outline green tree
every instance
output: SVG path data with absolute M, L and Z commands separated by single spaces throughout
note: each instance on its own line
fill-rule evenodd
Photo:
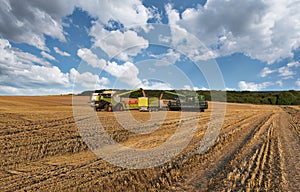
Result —
M 293 94 L 294 93 L 283 91 L 285 92 L 280 92 L 278 95 L 277 100 L 277 104 L 280 105 L 291 105 L 296 98 Z

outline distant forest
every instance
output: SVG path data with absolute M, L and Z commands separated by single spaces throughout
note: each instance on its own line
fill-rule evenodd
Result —
M 214 101 L 221 101 L 226 102 L 224 101 L 235 103 L 241 103 L 260 104 L 283 105 L 300 105 L 300 91 L 291 90 L 287 91 L 255 91 L 257 92 L 249 91 L 216 91 L 196 91 L 200 95 L 204 95 L 207 101 L 211 101 L 211 95 L 215 96 L 214 97 Z M 147 96 L 159 97 L 162 91 L 160 90 L 145 90 Z M 142 93 L 139 91 L 130 94 L 130 97 L 134 98 L 141 97 Z M 79 95 L 91 96 L 94 91 L 84 91 Z M 165 94 L 163 98 L 166 99 L 173 99 L 175 95 Z M 188 94 L 188 91 L 184 90 L 176 90 L 177 93 Z M 105 90 L 97 90 L 96 92 L 101 92 Z M 121 90 L 122 92 L 128 90 Z

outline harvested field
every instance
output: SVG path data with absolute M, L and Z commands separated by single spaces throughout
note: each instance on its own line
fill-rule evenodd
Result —
M 142 169 L 131 169 L 114 165 L 97 156 L 87 147 L 76 126 L 72 108 L 72 96 L 10 97 L 2 96 L 0 100 L 0 149 L 1 153 L 0 184 L 0 191 L 108 191 L 296 191 L 300 189 L 300 107 L 235 104 L 227 104 L 225 119 L 217 140 L 205 153 L 199 154 L 198 149 L 210 120 L 211 108 L 203 113 L 191 112 L 180 118 L 180 112 L 168 111 L 153 112 L 166 117 L 162 123 L 149 122 L 150 114 L 137 111 L 116 112 L 121 116 L 130 113 L 139 124 L 131 127 L 131 131 L 124 129 L 116 119 L 115 113 L 101 112 L 96 113 L 108 135 L 116 141 L 125 146 L 140 149 L 150 149 L 162 144 L 173 135 L 179 125 L 184 121 L 183 128 L 187 128 L 193 124 L 197 127 L 189 144 L 183 151 L 169 161 L 159 166 Z M 143 134 L 138 134 L 141 130 L 146 128 L 153 131 Z M 152 130 L 155 126 L 160 128 Z

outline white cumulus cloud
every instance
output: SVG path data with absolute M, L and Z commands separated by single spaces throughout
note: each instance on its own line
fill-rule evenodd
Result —
M 118 31 L 120 30 L 115 31 L 111 31 L 95 30 L 95 28 L 92 28 L 91 33 L 95 38 L 95 40 L 94 44 L 96 47 L 100 47 L 103 51 L 107 53 L 109 57 L 114 57 L 120 60 L 125 61 L 127 61 L 131 58 L 129 57 L 136 56 L 139 52 L 140 54 L 141 50 L 147 48 L 149 43 L 148 40 L 147 40 L 142 37 L 137 35 L 138 34 L 134 31 L 130 30 L 124 32 Z M 103 34 L 101 33 L 105 33 L 107 36 L 104 38 L 102 38 Z
M 104 70 L 106 72 L 115 77 L 119 80 L 128 84 L 128 85 L 135 86 L 141 82 L 139 78 L 138 77 L 139 70 L 138 69 L 134 64 L 130 62 L 126 62 L 120 65 L 118 63 L 114 62 L 106 61 L 103 59 L 99 59 L 98 56 L 89 49 L 85 48 L 82 48 L 77 51 L 77 55 L 82 59 L 87 62 L 87 64 L 95 68 L 99 68 Z
M 99 20 L 103 24 L 108 24 L 110 20 L 114 20 L 119 22 L 126 26 L 138 24 L 146 24 L 148 19 L 153 17 L 157 17 L 157 14 L 153 15 L 153 11 L 148 10 L 142 3 L 142 1 L 138 0 L 117 1 L 101 0 L 82 0 L 78 2 L 78 6 L 88 11 L 91 15 Z
M 75 71 L 71 70 L 73 76 L 71 78 L 69 72 L 62 72 L 57 66 L 53 66 L 42 58 L 39 58 L 29 53 L 21 51 L 12 47 L 9 41 L 5 39 L 0 39 L 0 94 L 5 94 L 12 95 L 10 94 L 22 95 L 32 95 L 57 94 L 72 93 L 72 82 L 70 79 L 74 77 L 74 72 Z M 103 85 L 107 85 L 108 80 L 104 78 L 100 78 L 98 82 Z M 45 53 L 41 53 L 42 55 L 46 55 Z
M 194 91 L 203 90 L 204 91 L 209 89 L 205 87 L 200 88 L 196 86 L 193 86 L 193 87 L 189 85 L 186 85 L 182 88 L 185 90 L 193 90 Z
M 68 52 L 62 51 L 57 47 L 52 48 L 54 49 L 54 51 L 62 56 L 70 57 L 71 56 Z
M 120 65 L 119 65 L 115 62 L 107 62 L 107 65 L 104 70 L 113 76 L 124 82 L 128 84 L 128 85 L 135 86 L 141 83 L 141 81 L 138 77 L 139 70 L 138 69 L 133 63 L 129 62 L 125 62 L 124 64 Z
M 298 61 L 294 61 L 289 63 L 288 62 L 287 67 L 291 68 L 292 67 L 299 67 L 300 65 L 300 63 Z
M 157 66 L 165 65 L 169 65 L 173 64 L 177 61 L 180 60 L 180 56 L 181 56 L 179 52 L 177 52 L 172 49 L 168 49 L 166 53 L 161 54 L 157 55 L 153 55 L 153 54 L 149 56 L 153 57 L 158 60 L 155 64 Z
M 35 65 L 34 62 L 20 60 L 18 55 L 21 53 L 16 54 L 11 50 L 6 50 L 0 49 L 0 53 L 5 53 L 6 57 L 2 60 L 0 60 L 0 94 L 5 94 L 12 95 L 10 94 L 21 95 L 28 95 L 61 94 L 72 93 L 73 91 L 72 85 L 75 83 L 74 91 L 78 93 L 87 89 L 98 89 L 107 87 L 110 83 L 109 79 L 105 77 L 98 78 L 99 76 L 88 72 L 80 73 L 73 68 L 69 72 L 63 73 L 58 67 L 54 66 L 47 66 Z
M 285 67 L 281 67 L 278 69 L 279 75 L 279 76 L 284 78 L 285 79 L 293 78 L 291 77 L 296 74 L 294 71 L 292 71 L 290 67 L 284 66 Z
M 169 83 L 165 82 L 154 81 L 150 81 L 146 79 L 143 79 L 141 83 L 136 87 L 140 87 L 144 89 L 148 89 L 163 90 L 171 90 L 172 88 L 172 87 Z
M 47 1 L 37 1 L 25 0 L 21 1 L 11 0 L 2 0 L 0 3 L 0 33 L 2 37 L 13 41 L 18 42 L 27 43 L 36 47 L 43 50 L 48 50 L 45 44 L 45 35 L 55 38 L 61 41 L 66 41 L 64 34 L 62 24 L 62 17 L 72 13 L 75 5 L 75 1 L 71 1 L 67 3 L 59 0 Z
M 92 89 L 92 90 L 104 88 L 108 85 L 110 84 L 110 83 L 109 79 L 105 77 L 99 78 L 99 76 L 91 73 L 89 72 L 79 73 L 76 69 L 72 68 L 70 71 L 70 78 L 71 82 L 75 83 L 76 86 L 75 89 L 84 90 L 85 89 Z M 78 90 L 74 90 L 76 91 Z
M 238 85 L 241 90 L 254 91 L 259 91 L 268 87 L 269 86 L 273 85 L 273 83 L 272 82 L 268 82 L 258 83 L 257 84 L 253 82 L 249 82 L 241 81 L 238 84 Z
M 149 18 L 161 19 L 157 11 L 153 8 L 146 8 L 140 0 L 117 1 L 99 0 L 69 0 L 67 3 L 60 0 L 45 1 L 43 0 L 39 1 L 35 0 L 24 0 L 20 1 L 16 0 L 2 0 L 0 3 L 0 33 L 2 37 L 19 43 L 26 43 L 34 46 L 42 50 L 48 50 L 45 41 L 45 34 L 61 41 L 66 41 L 65 34 L 63 27 L 63 18 L 73 12 L 75 7 L 77 7 L 88 12 L 93 17 L 102 25 L 108 25 L 111 20 L 119 22 L 126 26 L 138 24 L 146 24 Z
M 50 60 L 54 60 L 52 61 L 56 60 L 55 57 L 54 57 L 48 53 L 44 51 L 42 51 L 41 54 L 43 57 L 49 59 Z
M 233 53 L 239 52 L 256 59 L 270 63 L 286 58 L 293 57 L 293 50 L 300 46 L 300 42 L 299 38 L 300 34 L 300 12 L 298 11 L 300 7 L 300 3 L 292 0 L 283 1 L 261 0 L 247 0 L 243 1 L 237 0 L 220 1 L 216 0 L 209 0 L 204 7 L 200 6 L 196 8 L 187 8 L 180 16 L 177 11 L 168 6 L 166 8 L 169 20 L 169 24 L 180 26 L 198 37 L 203 43 L 217 52 L 215 56 L 231 55 Z
M 271 69 L 267 67 L 263 67 L 265 68 L 261 71 L 260 75 L 261 77 L 265 77 L 268 76 L 268 75 L 273 73 L 277 71 L 275 70 L 271 70 Z
M 80 58 L 86 62 L 91 66 L 95 68 L 103 69 L 106 65 L 106 61 L 103 59 L 98 59 L 97 55 L 94 53 L 89 49 L 85 48 L 80 48 L 82 49 L 78 49 L 77 54 Z

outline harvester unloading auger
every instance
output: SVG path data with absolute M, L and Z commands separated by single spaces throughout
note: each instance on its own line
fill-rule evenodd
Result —
M 109 112 L 114 111 L 120 111 L 133 109 L 137 109 L 140 111 L 153 111 L 164 110 L 166 109 L 172 111 L 186 110 L 186 111 L 190 110 L 204 112 L 204 110 L 208 108 L 208 104 L 203 95 L 198 95 L 197 93 L 193 92 L 185 95 L 185 94 L 168 91 L 161 91 L 160 97 L 151 97 L 147 96 L 145 92 L 142 88 L 132 90 L 121 93 L 117 93 L 116 91 L 104 91 L 101 93 L 93 93 L 91 100 L 92 105 L 95 111 L 99 111 L 104 110 Z M 143 96 L 137 98 L 123 97 L 137 91 L 141 91 Z M 167 105 L 163 97 L 167 94 L 175 96 L 175 98 L 167 101 Z

